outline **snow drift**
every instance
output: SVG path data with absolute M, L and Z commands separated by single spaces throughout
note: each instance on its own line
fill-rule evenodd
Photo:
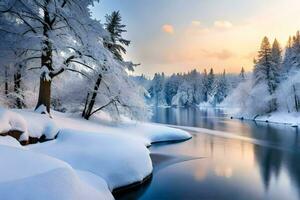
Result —
M 153 169 L 149 151 L 147 146 L 155 142 L 185 140 L 191 137 L 187 132 L 159 125 L 129 121 L 118 125 L 100 123 L 98 119 L 91 121 L 87 121 L 80 118 L 72 117 L 61 113 L 53 112 L 53 119 L 50 119 L 45 116 L 30 111 L 18 110 L 7 110 L 1 109 L 1 120 L 0 128 L 1 132 L 16 129 L 22 132 L 28 137 L 39 137 L 45 134 L 50 138 L 59 133 L 55 140 L 26 146 L 21 146 L 18 141 L 10 137 L 0 137 L 0 197 L 6 199 L 21 199 L 25 197 L 32 200 L 47 199 L 60 199 L 64 200 L 75 199 L 113 199 L 111 192 L 117 188 L 142 181 L 146 177 L 151 174 Z

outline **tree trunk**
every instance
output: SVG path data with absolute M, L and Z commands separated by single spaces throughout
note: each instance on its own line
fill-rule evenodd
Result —
M 298 113 L 299 111 L 299 102 L 298 97 L 296 92 L 296 88 L 295 85 L 293 85 L 294 95 L 295 108 Z
M 82 113 L 82 117 L 85 117 L 87 108 L 89 101 L 89 99 L 90 93 L 88 92 L 85 102 L 85 104 L 84 109 Z
M 21 79 L 22 77 L 20 69 L 17 69 L 17 70 L 14 75 L 14 91 L 16 95 L 16 104 L 17 108 L 21 109 L 26 106 L 25 105 L 23 101 L 23 97 L 24 98 L 22 93 L 21 84 L 22 79 L 21 81 Z M 21 69 L 21 66 L 20 67 Z
M 51 25 L 52 25 L 50 17 L 48 10 L 44 10 L 44 20 L 45 24 L 43 26 L 43 34 L 44 38 L 43 39 L 41 61 L 41 67 L 46 69 L 49 71 L 45 71 L 41 74 L 40 81 L 39 96 L 37 105 L 35 109 L 35 110 L 40 112 L 43 114 L 50 114 L 51 92 L 51 85 L 52 81 L 51 78 L 50 73 L 54 71 L 52 64 L 53 63 L 52 58 L 52 45 L 50 40 L 49 39 L 48 31 L 51 30 Z M 46 5 L 48 5 L 50 0 L 46 0 Z M 40 107 L 44 105 L 44 108 Z M 42 110 L 37 110 L 40 109 Z
M 5 70 L 5 95 L 8 96 L 8 70 L 6 65 Z
M 51 80 L 47 80 L 47 78 L 46 77 L 42 75 L 40 79 L 40 85 L 39 92 L 39 96 L 37 105 L 35 109 L 36 110 L 40 112 L 42 113 L 40 114 L 50 114 L 50 110 L 51 96 Z M 40 107 L 43 106 L 44 106 L 44 108 Z M 40 109 L 42 110 L 37 110 Z
M 95 104 L 97 95 L 98 93 L 99 87 L 101 83 L 102 79 L 102 75 L 100 74 L 99 74 L 96 82 L 94 88 L 90 102 L 89 100 L 89 94 L 86 101 L 87 107 L 88 108 L 84 110 L 83 116 L 87 121 L 90 118 L 93 108 Z

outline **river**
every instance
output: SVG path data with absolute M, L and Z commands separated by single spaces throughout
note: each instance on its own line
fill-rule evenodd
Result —
M 239 199 L 244 200 L 264 199 L 273 200 L 287 200 L 300 199 L 300 141 L 298 129 L 284 125 L 260 123 L 230 119 L 224 110 L 220 109 L 178 108 L 158 108 L 154 110 L 152 122 L 188 127 L 186 129 L 193 135 L 192 139 L 184 142 L 172 144 L 155 144 L 150 148 L 152 155 L 162 155 L 163 162 L 154 163 L 154 171 L 152 179 L 144 185 L 124 194 L 117 195 L 115 199 L 124 200 L 130 199 L 151 200 L 174 200 L 178 199 L 189 200 L 216 200 L 220 199 L 225 200 Z

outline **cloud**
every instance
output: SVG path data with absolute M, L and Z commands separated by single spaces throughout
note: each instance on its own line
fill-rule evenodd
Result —
M 228 29 L 233 27 L 233 24 L 231 22 L 227 21 L 216 21 L 214 22 L 214 26 L 215 28 L 224 29 Z
M 169 24 L 166 24 L 162 26 L 162 31 L 168 34 L 174 34 L 175 30 L 174 32 L 174 27 L 173 26 Z
M 198 20 L 193 20 L 192 23 L 193 26 L 200 26 L 201 24 L 202 23 Z
M 231 58 L 235 56 L 235 54 L 229 50 L 225 49 L 224 49 L 221 51 L 212 52 L 205 50 L 202 51 L 204 55 L 211 58 L 215 58 L 219 60 L 226 60 Z

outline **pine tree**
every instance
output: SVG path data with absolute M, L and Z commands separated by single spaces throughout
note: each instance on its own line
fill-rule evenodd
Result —
M 278 86 L 280 81 L 280 73 L 282 61 L 282 51 L 280 45 L 276 39 L 275 40 L 272 46 L 271 56 L 272 58 L 272 63 L 269 74 L 269 89 L 271 90 L 271 94 L 274 93 L 274 92 Z
M 246 79 L 246 77 L 244 67 L 242 67 L 239 77 L 240 79 L 240 81 L 245 81 Z
M 207 71 L 208 70 L 204 69 L 202 81 L 202 89 L 203 97 L 203 101 L 206 102 L 208 101 L 208 78 Z
M 124 28 L 127 26 L 122 24 L 122 19 L 119 11 L 115 11 L 110 15 L 106 15 L 106 21 L 105 26 L 106 30 L 110 33 L 110 40 L 105 42 L 106 47 L 114 54 L 116 58 L 122 61 L 123 61 L 122 54 L 126 54 L 126 50 L 123 45 L 128 46 L 130 43 L 130 41 L 123 38 L 122 35 L 125 32 L 127 32 Z
M 220 103 L 227 97 L 228 93 L 228 84 L 226 76 L 226 71 L 224 70 L 223 74 L 220 76 L 218 81 L 217 81 L 214 93 L 214 100 L 213 98 L 214 104 L 218 104 Z
M 170 105 L 172 104 L 172 100 L 173 98 L 177 93 L 180 83 L 180 77 L 178 75 L 174 74 L 166 81 L 165 86 L 165 96 L 166 102 L 169 106 Z
M 208 94 L 211 95 L 213 91 L 214 81 L 215 83 L 215 77 L 214 73 L 213 68 L 211 68 L 209 73 L 207 77 L 207 86 Z
M 164 73 L 160 74 L 159 73 L 155 73 L 154 77 L 152 81 L 152 84 L 149 90 L 149 92 L 151 96 L 153 101 L 154 101 L 154 105 L 157 106 L 166 105 L 165 94 L 164 90 L 165 82 L 165 77 Z
M 259 51 L 258 52 L 258 56 L 256 60 L 255 61 L 254 73 L 255 85 L 267 81 L 269 78 L 270 69 L 272 65 L 272 52 L 271 47 L 269 41 L 267 37 L 264 37 Z
M 276 39 L 273 44 L 272 49 L 267 37 L 264 37 L 261 46 L 255 66 L 254 70 L 255 86 L 258 84 L 264 83 L 267 85 L 268 89 L 270 95 L 273 95 L 279 83 L 279 68 L 281 64 L 281 52 L 279 44 Z M 269 111 L 275 111 L 277 108 L 277 104 L 276 99 L 272 97 L 272 98 L 269 104 Z
M 293 44 L 292 37 L 290 36 L 286 46 L 285 53 L 283 61 L 281 70 L 282 74 L 281 79 L 286 79 L 288 76 L 288 74 L 292 66 L 292 56 L 293 58 L 292 53 L 293 55 L 292 46 Z

